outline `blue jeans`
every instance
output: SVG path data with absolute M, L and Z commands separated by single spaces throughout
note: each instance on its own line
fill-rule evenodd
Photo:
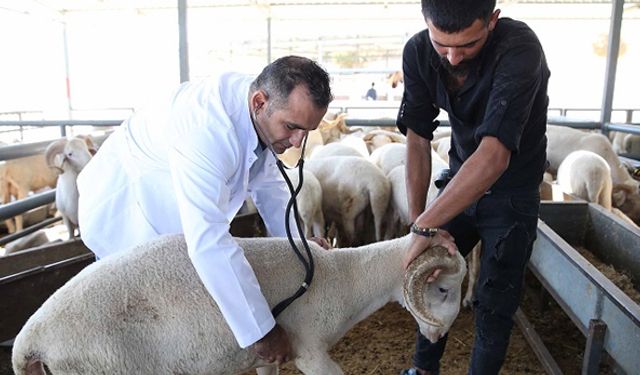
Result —
M 524 272 L 531 253 L 536 234 L 540 200 L 538 188 L 518 191 L 489 192 L 443 227 L 453 235 L 461 254 L 465 256 L 472 250 L 478 240 L 482 241 L 481 267 L 473 301 L 475 320 L 475 338 L 469 373 L 475 375 L 498 374 L 505 357 L 513 324 L 513 316 L 517 309 L 521 298 Z M 439 362 L 444 352 L 447 339 L 447 334 L 437 342 L 432 343 L 418 332 L 415 353 L 413 357 L 414 366 L 421 369 L 428 370 L 433 374 L 439 374 Z

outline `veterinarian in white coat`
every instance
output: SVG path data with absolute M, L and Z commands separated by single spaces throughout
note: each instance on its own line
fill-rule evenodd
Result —
M 216 78 L 182 84 L 166 103 L 135 114 L 110 136 L 78 178 L 80 198 L 79 219 L 83 242 L 101 259 L 166 234 L 184 232 L 191 259 L 203 283 L 218 305 L 241 347 L 264 343 L 262 350 L 256 349 L 268 361 L 286 362 L 289 348 L 286 333 L 276 324 L 254 274 L 241 249 L 229 233 L 230 222 L 248 196 L 252 197 L 272 236 L 286 236 L 284 223 L 285 207 L 290 195 L 268 146 L 278 154 L 292 146 L 299 146 L 308 131 L 317 128 L 332 97 L 327 73 L 312 61 L 305 58 L 290 56 L 279 59 L 267 66 L 257 78 L 234 73 L 222 74 Z

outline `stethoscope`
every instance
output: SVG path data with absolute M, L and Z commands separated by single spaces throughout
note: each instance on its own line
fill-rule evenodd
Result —
M 294 188 L 293 184 L 285 171 L 286 166 L 277 156 L 273 147 L 257 122 L 257 110 L 251 111 L 250 117 L 256 131 L 259 132 L 263 139 L 267 140 L 266 145 L 276 161 L 276 164 L 286 183 L 290 192 L 291 196 L 287 204 L 285 212 L 285 228 L 288 240 L 292 249 L 305 269 L 305 278 L 298 290 L 291 296 L 278 303 L 271 311 L 274 319 L 292 303 L 306 292 L 310 286 L 314 273 L 314 264 L 313 257 L 303 231 L 297 205 L 297 197 L 303 185 L 303 176 L 304 154 L 308 137 L 308 130 L 306 133 L 303 140 L 300 159 L 296 165 L 290 169 L 298 168 L 299 180 L 298 186 Z M 307 257 L 306 259 L 292 238 L 289 219 L 292 207 L 293 208 L 296 225 L 300 239 L 306 252 Z

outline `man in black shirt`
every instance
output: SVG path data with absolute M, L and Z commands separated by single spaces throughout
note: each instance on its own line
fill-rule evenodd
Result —
M 548 104 L 547 87 L 549 72 L 541 45 L 532 30 L 524 23 L 507 18 L 499 18 L 500 10 L 495 10 L 495 0 L 422 0 L 422 10 L 428 28 L 408 40 L 403 52 L 404 94 L 397 121 L 398 128 L 407 136 L 407 194 L 413 234 L 412 244 L 404 260 L 405 265 L 432 245 L 444 245 L 452 253 L 458 250 L 465 256 L 478 241 L 482 241 L 481 267 L 474 300 L 476 331 L 470 369 L 471 374 L 497 374 L 503 363 L 513 323 L 513 316 L 520 302 L 523 274 L 535 240 L 540 199 L 538 189 L 546 163 L 546 117 Z M 426 195 L 431 175 L 431 140 L 439 122 L 435 119 L 441 108 L 448 113 L 452 131 L 450 157 L 450 182 L 425 210 Z M 415 369 L 403 370 L 403 374 L 438 374 L 447 336 L 433 344 L 418 333 L 416 352 L 413 358 Z M 443 298 L 460 298 L 449 294 L 443 290 Z M 428 280 L 432 281 L 439 276 L 437 270 Z

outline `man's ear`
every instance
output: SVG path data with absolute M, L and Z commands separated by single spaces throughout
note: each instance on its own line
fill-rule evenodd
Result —
M 268 99 L 267 95 L 266 94 L 263 90 L 257 90 L 251 95 L 250 100 L 252 107 L 252 111 L 255 112 L 263 108 L 266 103 Z
M 501 13 L 500 9 L 496 9 L 492 14 L 489 19 L 488 25 L 488 29 L 489 31 L 493 31 L 496 25 L 497 21 L 499 17 L 500 11 Z

